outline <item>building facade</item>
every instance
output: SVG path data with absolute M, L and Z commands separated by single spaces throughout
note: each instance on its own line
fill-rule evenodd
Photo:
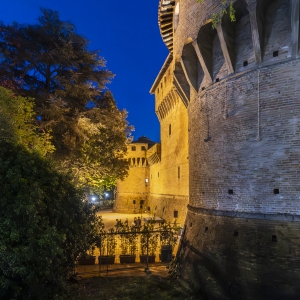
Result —
M 149 165 L 147 161 L 147 151 L 153 147 L 155 143 L 145 137 L 142 137 L 127 146 L 127 157 L 130 162 L 129 175 L 123 180 L 117 180 L 117 192 L 116 199 L 113 210 L 114 212 L 127 213 L 139 213 L 147 209 L 149 194 Z M 142 204 L 142 208 L 140 208 L 140 204 Z
M 300 71 L 299 48 L 299 0 L 232 0 L 236 20 L 232 23 L 226 13 L 214 29 L 211 20 L 222 10 L 222 0 L 205 0 L 201 3 L 195 0 L 183 0 L 179 1 L 161 0 L 159 4 L 159 23 L 161 34 L 172 58 L 172 83 L 183 105 L 187 110 L 189 173 L 189 202 L 185 228 L 177 258 L 180 269 L 180 275 L 190 286 L 208 299 L 298 299 L 300 295 L 298 283 L 300 279 L 300 170 Z M 165 110 L 158 106 L 157 110 L 163 114 Z M 157 91 L 159 84 L 156 88 L 156 96 L 163 91 Z
M 128 177 L 123 181 L 117 181 L 117 195 L 114 207 L 115 212 L 139 213 L 143 211 L 162 218 L 169 222 L 183 226 L 187 212 L 189 185 L 188 128 L 187 107 L 182 98 L 184 96 L 179 93 L 173 81 L 174 63 L 171 53 L 166 60 L 152 87 L 150 92 L 155 95 L 155 110 L 160 123 L 160 134 L 161 142 L 155 144 L 143 136 L 137 140 L 132 142 L 128 147 L 128 158 L 131 162 Z M 140 206 L 141 200 L 144 200 L 142 207 Z M 140 150 L 143 146 L 145 150 Z

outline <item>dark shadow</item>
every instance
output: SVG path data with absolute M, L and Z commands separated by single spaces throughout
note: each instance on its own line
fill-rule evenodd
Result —
M 198 92 L 199 89 L 204 77 L 204 73 L 198 59 L 197 55 L 193 46 L 192 43 L 189 43 L 184 46 L 182 54 L 182 58 L 186 71 L 187 74 L 192 85 L 194 89 Z
M 176 62 L 175 65 L 174 76 L 176 80 L 173 82 L 181 99 L 182 99 L 185 106 L 188 106 L 188 103 L 190 99 L 190 86 L 186 78 L 180 62 Z

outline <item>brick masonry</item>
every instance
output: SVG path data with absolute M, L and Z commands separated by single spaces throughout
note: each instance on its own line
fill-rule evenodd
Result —
M 236 12 L 236 23 L 228 22 L 226 14 L 215 30 L 211 26 L 211 17 L 221 9 L 221 0 L 204 0 L 202 5 L 195 0 L 176 1 L 180 6 L 177 26 L 173 38 L 173 60 L 176 64 L 174 76 L 188 99 L 189 187 L 189 203 L 184 235 L 178 254 L 181 277 L 193 289 L 208 299 L 300 299 L 300 290 L 298 286 L 300 274 L 300 241 L 299 237 L 300 219 L 300 174 L 299 170 L 300 156 L 300 121 L 299 0 L 279 0 L 275 1 L 261 0 L 233 1 Z
M 123 213 L 140 213 L 140 201 L 144 200 L 143 208 L 147 207 L 148 200 L 149 186 L 145 179 L 149 179 L 149 169 L 146 157 L 146 153 L 148 148 L 148 143 L 134 143 L 127 146 L 127 157 L 130 161 L 129 176 L 122 181 L 120 180 L 117 181 L 117 195 L 113 211 Z

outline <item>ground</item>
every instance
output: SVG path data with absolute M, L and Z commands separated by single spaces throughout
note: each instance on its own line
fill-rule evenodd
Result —
M 108 277 L 98 277 L 88 278 L 81 280 L 73 291 L 74 291 L 73 297 L 68 300 L 139 300 L 196 300 L 200 300 L 199 297 L 192 295 L 180 285 L 178 281 L 165 277 L 150 274 L 146 276 L 130 276 Z
M 102 272 L 100 278 L 97 265 L 93 266 L 80 266 L 79 272 L 78 283 L 72 286 L 72 295 L 67 299 L 70 300 L 143 300 L 195 300 L 193 299 L 201 300 L 197 297 L 192 295 L 180 285 L 177 280 L 168 277 L 168 269 L 164 266 L 158 264 L 150 267 L 151 274 L 146 274 L 143 268 L 119 269 L 115 269 L 107 274 Z M 119 214 L 108 210 L 99 212 L 102 217 L 106 229 L 114 227 L 117 218 L 123 221 L 127 219 L 130 225 L 134 218 L 141 215 L 135 214 Z M 144 213 L 142 217 L 151 216 Z

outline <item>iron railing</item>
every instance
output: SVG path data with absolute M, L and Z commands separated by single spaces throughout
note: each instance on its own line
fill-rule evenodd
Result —
M 139 231 L 137 229 L 132 231 L 118 232 L 107 232 L 99 236 L 99 241 L 96 248 L 93 250 L 94 260 L 91 265 L 82 264 L 78 259 L 75 269 L 78 274 L 87 273 L 94 273 L 98 272 L 100 277 L 101 273 L 108 273 L 108 272 L 117 270 L 133 268 L 141 268 L 148 270 L 157 266 L 167 265 L 173 259 L 178 238 L 177 232 L 173 230 L 165 230 Z

